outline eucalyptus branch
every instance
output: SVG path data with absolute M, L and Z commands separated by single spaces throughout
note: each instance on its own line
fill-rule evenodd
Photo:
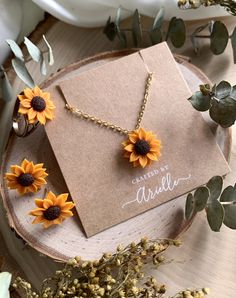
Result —
M 0 76 L 3 76 L 4 71 L 6 73 L 9 71 L 13 70 L 12 64 L 11 66 L 9 66 L 5 68 L 3 67 L 5 66 L 1 66 L 0 69 L 1 67 L 0 72 Z M 32 59 L 34 58 L 30 57 L 24 60 L 25 64 L 34 60 Z M 44 55 L 45 54 L 49 54 L 49 51 L 47 50 L 45 50 L 43 51 L 40 52 Z
M 200 90 L 196 92 L 188 99 L 196 110 L 203 112 L 205 111 L 209 111 L 209 115 L 213 121 L 225 128 L 232 126 L 236 120 L 236 85 L 232 87 L 229 82 L 225 81 L 221 81 L 218 85 L 211 86 L 208 84 L 200 85 Z
M 236 229 L 236 185 L 226 187 L 222 192 L 223 184 L 223 180 L 221 176 L 215 176 L 210 179 L 206 185 L 200 187 L 195 190 L 194 194 L 188 193 L 185 208 L 185 216 L 187 220 L 191 220 L 198 212 L 205 210 L 207 215 L 207 219 L 210 227 L 213 231 L 218 232 L 223 224 L 232 229 Z
M 128 47 L 128 43 L 127 34 L 132 34 L 134 47 L 138 47 L 142 46 L 144 32 L 148 36 L 151 44 L 157 44 L 165 40 L 171 42 L 175 48 L 181 48 L 185 43 L 187 35 L 186 34 L 186 26 L 184 21 L 180 18 L 173 17 L 169 23 L 167 33 L 162 29 L 164 14 L 164 10 L 163 8 L 159 10 L 150 28 L 143 28 L 141 21 L 141 16 L 136 8 L 135 12 L 134 12 L 131 23 L 131 28 L 126 28 L 122 29 L 120 26 L 121 16 L 121 8 L 118 8 L 117 15 L 114 21 L 109 17 L 103 31 L 110 41 L 114 41 L 118 37 L 122 47 Z M 234 61 L 236 64 L 236 27 L 230 35 L 224 23 L 220 21 L 211 21 L 206 24 L 204 24 L 194 30 L 194 31 L 190 36 L 193 46 L 195 52 L 198 52 L 199 47 L 197 41 L 200 39 L 209 39 L 210 43 L 210 49 L 214 55 L 218 55 L 223 53 L 229 41 L 230 41 L 233 49 Z M 208 29 L 211 34 L 199 34 L 203 31 Z M 221 1 L 221 5 L 226 4 L 226 1 Z

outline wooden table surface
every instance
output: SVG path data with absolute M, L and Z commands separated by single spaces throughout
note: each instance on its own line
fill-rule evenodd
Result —
M 183 288 L 190 287 L 195 288 L 205 286 L 211 288 L 211 293 L 210 297 L 219 298 L 232 298 L 236 297 L 236 232 L 223 226 L 220 233 L 215 233 L 210 230 L 207 223 L 205 214 L 198 215 L 193 224 L 190 228 L 182 237 L 183 244 L 181 248 L 172 248 L 168 251 L 167 256 L 174 261 L 170 264 L 162 266 L 158 271 L 151 269 L 149 273 L 154 275 L 159 281 L 168 285 L 169 291 L 168 293 L 172 294 Z M 49 24 L 41 26 L 37 32 L 32 37 L 36 39 L 46 31 L 46 35 L 52 46 L 58 44 L 54 50 L 56 64 L 52 67 L 51 72 L 55 72 L 57 69 L 75 61 L 92 55 L 96 53 L 113 49 L 117 49 L 117 44 L 109 42 L 102 33 L 102 29 L 83 29 L 68 25 L 50 19 Z M 41 284 L 42 279 L 54 272 L 61 265 L 46 257 L 41 256 L 31 248 L 23 244 L 21 240 L 17 239 L 8 226 L 6 216 L 2 207 L 0 209 L 0 226 L 1 234 L 0 241 L 0 255 L 9 255 L 6 259 L 5 268 L 13 271 L 17 273 L 21 270 L 33 284 L 37 287 Z M 228 80 L 232 84 L 236 84 L 236 65 L 233 64 L 233 59 L 231 45 L 229 44 L 225 52 L 219 56 L 213 56 L 209 49 L 209 40 L 204 39 L 200 41 L 201 47 L 201 51 L 200 55 L 196 56 L 193 51 L 189 38 L 182 49 L 174 52 L 190 57 L 193 64 L 202 69 L 212 82 L 216 83 L 222 80 Z M 233 126 L 233 142 L 231 159 L 230 164 L 232 171 L 227 177 L 225 181 L 226 184 L 234 184 L 236 181 L 236 128 Z M 231 33 L 236 22 L 236 17 L 230 17 L 222 18 Z M 28 66 L 33 75 L 40 82 L 45 79 L 41 77 L 31 62 Z M 196 21 L 187 23 L 189 32 L 193 32 L 194 28 L 204 23 L 204 21 Z M 22 84 L 16 81 L 14 85 L 16 90 L 22 90 Z M 148 24 L 150 20 L 144 19 L 144 24 Z M 10 260 L 9 253 L 14 260 Z M 1 236 L 4 240 L 4 244 L 1 240 Z

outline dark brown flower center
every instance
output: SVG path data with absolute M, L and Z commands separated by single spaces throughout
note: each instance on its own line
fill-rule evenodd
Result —
M 24 187 L 32 185 L 34 181 L 34 178 L 32 174 L 28 173 L 23 173 L 18 177 L 17 181 L 18 179 L 18 183 L 22 186 L 26 186 Z
M 61 212 L 61 208 L 58 206 L 51 206 L 46 210 L 45 210 L 43 215 L 45 219 L 46 219 L 50 221 L 50 220 L 54 220 L 58 218 L 60 216 Z
M 35 96 L 31 101 L 31 105 L 34 110 L 38 112 L 40 112 L 44 110 L 45 110 L 46 106 L 46 102 L 45 101 L 42 97 L 38 96 Z
M 150 152 L 150 143 L 149 145 L 148 141 L 144 140 L 138 140 L 134 145 L 135 152 L 140 155 L 145 155 Z

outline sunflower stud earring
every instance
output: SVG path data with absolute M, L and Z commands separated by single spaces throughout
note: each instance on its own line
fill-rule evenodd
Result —
M 37 224 L 42 223 L 45 229 L 53 225 L 58 225 L 60 224 L 66 219 L 73 216 L 73 212 L 70 210 L 74 208 L 74 203 L 70 202 L 67 201 L 68 197 L 69 194 L 67 193 L 57 196 L 52 192 L 50 190 L 44 199 L 35 199 L 35 203 L 37 207 L 37 208 L 31 211 L 30 211 L 29 215 L 35 216 L 35 218 L 32 223 L 33 224 Z
M 17 135 L 21 137 L 24 137 L 28 135 L 36 128 L 38 124 L 45 125 L 48 120 L 52 120 L 54 118 L 55 110 L 55 106 L 51 99 L 50 93 L 42 91 L 37 85 L 33 89 L 25 88 L 22 93 L 18 97 L 18 101 L 17 101 L 13 117 L 13 127 Z M 19 125 L 19 119 L 20 115 L 24 115 L 25 125 L 23 132 Z
M 43 168 L 43 163 L 39 164 L 34 164 L 31 160 L 31 162 L 26 159 L 24 159 L 21 164 L 22 165 L 12 165 L 11 168 L 11 173 L 7 173 L 6 172 L 5 177 L 7 181 L 7 186 L 11 189 L 16 189 L 21 195 L 32 192 L 34 193 L 38 191 L 39 190 L 41 186 L 46 184 L 46 180 L 45 179 L 48 175 L 46 172 L 46 168 Z

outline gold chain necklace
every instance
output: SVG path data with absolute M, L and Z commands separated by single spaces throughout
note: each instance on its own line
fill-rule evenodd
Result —
M 161 141 L 157 139 L 151 131 L 147 132 L 142 128 L 140 127 L 148 100 L 149 100 L 150 90 L 153 78 L 153 73 L 148 73 L 148 76 L 146 82 L 144 95 L 140 109 L 137 119 L 137 122 L 135 126 L 135 130 L 130 131 L 119 126 L 113 124 L 104 120 L 88 114 L 79 109 L 68 104 L 64 107 L 68 110 L 82 119 L 90 121 L 98 125 L 99 126 L 107 128 L 115 132 L 119 132 L 121 134 L 128 135 L 128 139 L 122 143 L 124 151 L 124 157 L 129 159 L 129 160 L 133 165 L 135 167 L 139 166 L 143 167 L 143 168 L 152 163 L 152 161 L 157 161 L 161 154 L 160 152 L 161 146 Z

